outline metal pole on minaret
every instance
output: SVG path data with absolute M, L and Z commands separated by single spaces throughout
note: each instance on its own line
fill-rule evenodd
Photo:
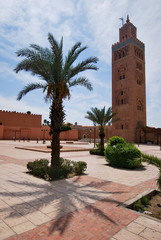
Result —
M 118 18 L 122 21 L 122 26 L 124 23 L 124 21 L 123 16 L 122 18 Z

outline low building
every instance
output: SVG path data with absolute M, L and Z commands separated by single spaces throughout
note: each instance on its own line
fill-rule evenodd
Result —
M 4 111 L 0 110 L 0 140 L 36 140 L 37 138 L 41 140 L 42 139 L 51 140 L 51 138 L 50 133 L 49 135 L 50 130 L 49 126 L 45 126 L 41 125 L 42 120 L 42 116 L 28 113 L 21 113 L 13 111 Z M 98 126 L 85 126 L 79 125 L 75 124 L 77 125 L 71 125 L 71 130 L 66 131 L 62 131 L 60 135 L 60 140 L 64 140 L 68 141 L 69 140 L 76 141 L 80 140 L 84 141 L 93 142 L 95 138 L 97 143 L 99 139 L 99 130 Z M 106 126 L 105 129 L 105 140 L 112 136 L 112 130 L 111 126 Z

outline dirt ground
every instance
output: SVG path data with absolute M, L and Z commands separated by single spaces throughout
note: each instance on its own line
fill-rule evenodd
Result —
M 161 193 L 159 193 L 157 194 L 151 198 L 150 202 L 151 204 L 152 205 L 145 209 L 148 211 L 153 213 L 151 214 L 153 215 L 150 215 L 156 218 L 161 219 L 161 207 L 158 207 L 157 204 L 160 204 L 161 206 Z

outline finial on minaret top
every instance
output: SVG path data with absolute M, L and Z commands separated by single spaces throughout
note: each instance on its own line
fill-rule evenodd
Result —
M 129 15 L 127 15 L 127 18 L 126 23 L 130 22 L 129 17 Z

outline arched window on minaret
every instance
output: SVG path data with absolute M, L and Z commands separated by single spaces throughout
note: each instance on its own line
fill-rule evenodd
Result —
M 117 105 L 123 105 L 128 103 L 128 99 L 127 94 L 125 91 L 121 90 L 117 96 L 117 97 L 116 101 Z

